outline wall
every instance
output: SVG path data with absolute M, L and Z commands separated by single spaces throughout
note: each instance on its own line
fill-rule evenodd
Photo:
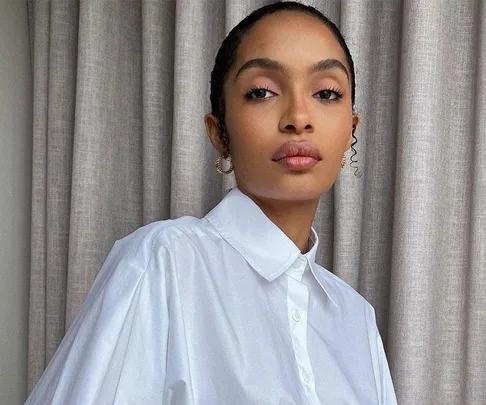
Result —
M 27 389 L 27 350 L 30 243 L 32 141 L 32 90 L 26 1 L 18 0 L 0 0 L 0 405 L 12 405 L 21 404 L 25 401 Z

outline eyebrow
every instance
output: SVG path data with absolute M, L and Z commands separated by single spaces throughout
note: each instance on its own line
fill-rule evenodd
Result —
M 251 68 L 260 68 L 273 70 L 278 71 L 286 72 L 289 70 L 284 67 L 281 63 L 275 60 L 268 58 L 256 58 L 248 61 L 241 66 L 236 74 L 235 81 L 242 72 Z M 345 66 L 337 59 L 326 59 L 318 62 L 313 65 L 309 70 L 310 74 L 323 71 L 334 69 L 338 69 L 344 72 L 349 80 L 349 73 Z

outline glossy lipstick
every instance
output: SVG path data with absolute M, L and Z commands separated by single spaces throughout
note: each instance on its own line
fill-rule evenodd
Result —
M 319 152 L 310 141 L 289 141 L 281 146 L 274 154 L 271 160 L 281 165 L 287 169 L 296 171 L 309 169 L 316 165 L 322 158 Z

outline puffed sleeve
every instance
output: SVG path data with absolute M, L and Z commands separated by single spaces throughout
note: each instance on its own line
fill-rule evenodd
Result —
M 168 316 L 167 271 L 173 265 L 168 249 L 157 242 L 157 237 L 147 234 L 147 230 L 141 230 L 115 243 L 96 279 L 81 310 L 72 324 L 44 373 L 27 400 L 25 405 L 129 405 L 141 405 L 162 404 L 165 380 L 167 341 L 168 337 Z

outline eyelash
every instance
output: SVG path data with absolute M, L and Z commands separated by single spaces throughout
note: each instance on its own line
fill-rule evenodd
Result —
M 269 91 L 273 93 L 268 86 L 256 86 L 258 87 L 253 87 L 248 90 L 245 94 L 245 98 L 250 101 L 262 101 L 266 99 L 267 98 L 255 98 L 251 97 L 252 93 L 258 90 L 260 90 Z M 343 96 L 343 94 L 339 89 L 330 87 L 332 88 L 327 88 L 320 90 L 314 94 L 317 94 L 326 91 L 331 91 L 337 96 L 333 99 L 321 99 L 322 101 L 327 102 L 336 102 L 340 100 Z

